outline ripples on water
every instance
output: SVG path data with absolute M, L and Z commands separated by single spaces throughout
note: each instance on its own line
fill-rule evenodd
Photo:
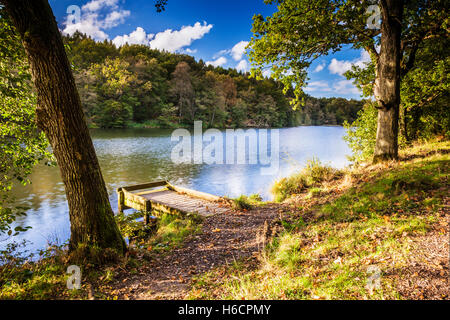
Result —
M 341 127 L 325 127 L 300 127 L 279 129 L 280 143 L 280 169 L 276 175 L 261 175 L 260 165 L 236 165 L 176 164 L 171 161 L 171 150 L 178 143 L 170 141 L 172 130 L 158 129 L 92 130 L 91 132 L 97 154 L 108 190 L 113 210 L 117 211 L 117 199 L 115 191 L 117 187 L 159 180 L 168 180 L 175 184 L 218 195 L 234 197 L 244 194 L 260 193 L 266 201 L 271 198 L 269 191 L 272 184 L 276 179 L 288 175 L 305 164 L 308 159 L 315 157 L 335 167 L 343 167 L 348 164 L 346 156 L 351 153 L 342 138 L 345 130 Z M 15 225 L 32 226 L 30 230 L 12 239 L 20 242 L 24 238 L 32 242 L 27 249 L 36 250 L 46 247 L 48 241 L 61 243 L 67 240 L 70 235 L 68 208 L 64 192 L 64 186 L 61 181 L 57 167 L 37 166 L 31 176 L 32 185 L 17 187 L 14 192 L 19 204 L 30 207 L 26 217 L 19 217 Z M 11 240 L 0 240 L 1 249 Z

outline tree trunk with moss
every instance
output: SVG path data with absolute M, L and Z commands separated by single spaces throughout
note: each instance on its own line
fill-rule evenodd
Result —
M 37 91 L 37 126 L 44 131 L 51 145 L 59 166 L 65 189 L 70 212 L 71 234 L 69 249 L 72 252 L 80 247 L 86 248 L 113 249 L 122 255 L 126 250 L 125 243 L 116 224 L 99 164 L 83 113 L 80 100 L 70 66 L 58 28 L 50 6 L 46 0 L 1 0 L 5 7 L 22 39 L 30 64 L 34 83 Z
M 401 38 L 403 7 L 403 1 L 395 0 L 381 1 L 382 24 L 381 25 L 381 45 L 379 57 L 377 63 L 377 77 L 375 87 L 375 97 L 378 103 L 378 121 L 376 143 L 373 162 L 396 159 L 398 158 L 399 107 L 400 103 L 400 82 L 401 68 L 400 63 L 401 55 Z

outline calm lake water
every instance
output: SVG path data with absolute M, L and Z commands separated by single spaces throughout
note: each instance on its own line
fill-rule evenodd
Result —
M 104 178 L 106 182 L 113 210 L 117 211 L 117 197 L 115 191 L 116 187 L 143 183 L 158 180 L 168 180 L 174 184 L 213 194 L 234 197 L 244 194 L 260 193 L 266 201 L 271 198 L 269 190 L 275 179 L 286 176 L 305 165 L 307 160 L 315 156 L 323 162 L 339 168 L 348 164 L 346 156 L 351 153 L 343 139 L 344 131 L 343 127 L 297 127 L 279 129 L 279 170 L 274 175 L 261 175 L 261 164 L 187 164 L 177 164 L 172 162 L 171 157 L 172 149 L 179 143 L 171 140 L 172 130 L 154 129 L 106 130 L 92 130 L 91 133 Z M 68 207 L 58 167 L 37 166 L 31 176 L 31 184 L 25 187 L 20 186 L 14 191 L 19 203 L 30 208 L 26 217 L 20 217 L 16 225 L 33 227 L 14 239 L 18 241 L 25 239 L 31 242 L 27 249 L 33 251 L 46 247 L 49 242 L 64 243 L 70 235 Z M 4 248 L 12 239 L 2 238 L 0 242 L 0 248 Z

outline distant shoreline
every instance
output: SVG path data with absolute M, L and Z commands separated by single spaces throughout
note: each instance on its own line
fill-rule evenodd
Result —
M 323 125 L 300 125 L 285 127 L 257 127 L 253 126 L 243 127 L 204 127 L 205 130 L 211 128 L 222 130 L 231 129 L 282 129 L 302 127 L 339 127 L 343 128 L 343 125 L 321 124 Z M 129 127 L 117 128 L 105 128 L 93 127 L 89 127 L 89 130 L 114 130 L 121 131 L 119 130 L 142 129 L 173 129 L 173 130 L 181 128 L 186 129 L 192 129 L 194 126 L 179 126 L 169 127 L 159 126 L 161 127 L 155 126 L 127 126 Z

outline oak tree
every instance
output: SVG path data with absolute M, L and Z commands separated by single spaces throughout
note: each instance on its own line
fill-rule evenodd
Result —
M 398 158 L 398 146 L 400 87 L 401 80 L 414 66 L 416 56 L 424 39 L 446 31 L 445 23 L 447 16 L 441 12 L 449 12 L 445 1 L 414 0 L 405 2 L 400 0 L 363 1 L 357 0 L 264 0 L 269 4 L 278 4 L 278 10 L 271 16 L 265 18 L 260 15 L 255 15 L 252 30 L 254 35 L 249 45 L 251 62 L 257 67 L 252 70 L 253 75 L 261 76 L 263 68 L 271 68 L 273 77 L 282 80 L 287 88 L 294 83 L 297 100 L 303 96 L 302 88 L 307 84 L 307 69 L 316 58 L 341 50 L 343 46 L 348 45 L 355 49 L 364 49 L 369 53 L 374 64 L 374 74 L 373 95 L 376 100 L 378 110 L 377 135 L 373 162 Z M 381 22 L 379 28 L 377 23 L 380 18 Z
M 37 125 L 45 134 L 51 146 L 59 167 L 64 184 L 70 212 L 71 232 L 69 250 L 73 252 L 80 248 L 89 248 L 88 253 L 92 248 L 103 249 L 111 249 L 121 254 L 126 251 L 126 245 L 116 224 L 99 164 L 83 113 L 78 92 L 75 83 L 59 30 L 50 6 L 46 0 L 1 0 L 4 6 L 22 40 L 29 63 L 37 95 L 37 107 L 36 111 Z

